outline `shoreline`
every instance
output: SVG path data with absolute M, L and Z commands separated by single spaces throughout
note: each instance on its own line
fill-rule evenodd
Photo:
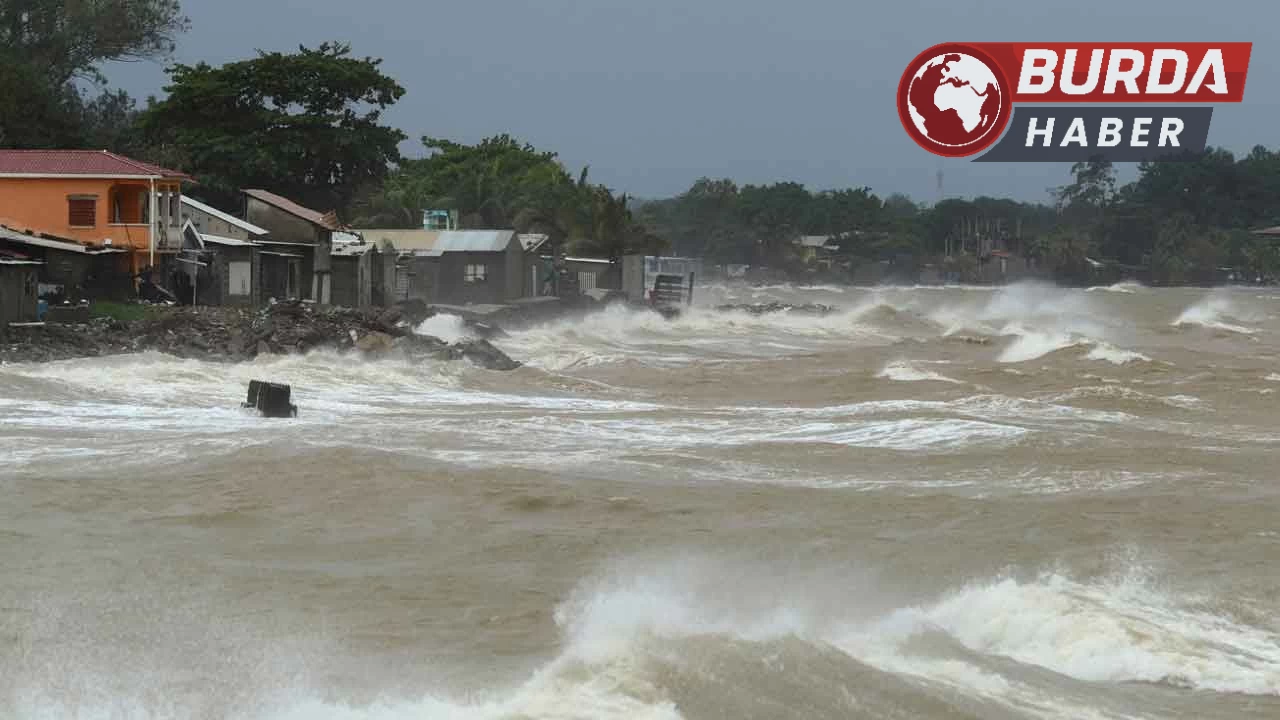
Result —
M 154 351 L 180 358 L 229 363 L 250 361 L 261 355 L 291 355 L 322 349 L 354 353 L 365 359 L 399 353 L 411 359 L 467 360 L 484 369 L 507 371 L 522 366 L 489 341 L 506 336 L 506 331 L 583 317 L 617 304 L 653 311 L 648 305 L 631 303 L 613 294 L 601 294 L 599 298 L 587 295 L 499 305 L 459 306 L 408 300 L 386 307 L 355 309 L 338 306 L 318 306 L 307 300 L 291 300 L 256 309 L 220 306 L 136 305 L 143 317 L 129 320 L 100 316 L 77 322 L 18 323 L 0 329 L 0 365 L 44 362 L 112 356 Z M 437 314 L 458 316 L 471 337 L 451 342 L 414 330 L 424 322 Z
M 101 316 L 78 322 L 16 323 L 0 330 L 0 365 L 59 361 L 155 351 L 182 358 L 219 362 L 245 362 L 262 355 L 291 355 L 322 349 L 358 353 L 363 359 L 399 353 L 413 359 L 468 360 L 485 369 L 512 370 L 522 365 L 489 341 L 506 335 L 506 331 L 581 318 L 615 305 L 654 312 L 670 320 L 685 311 L 683 307 L 661 308 L 630 301 L 611 293 L 560 298 L 539 298 L 501 305 L 454 306 L 407 299 L 389 307 L 354 309 L 337 306 L 319 307 L 306 300 L 281 301 L 260 309 L 202 306 L 137 305 L 143 318 L 127 320 Z M 717 311 L 737 311 L 758 315 L 785 311 L 818 316 L 834 313 L 838 308 L 824 304 L 769 301 L 712 305 Z M 413 330 L 436 314 L 458 316 L 472 337 L 452 342 Z M 839 287 L 862 290 L 956 288 L 997 289 L 1021 284 L 975 285 L 904 285 L 884 283 L 875 285 L 843 284 Z M 1269 286 L 1253 284 L 1189 285 L 1143 286 L 1152 288 L 1253 289 Z M 1071 286 L 1051 283 L 1054 287 L 1076 290 L 1115 286 Z M 748 282 L 744 287 L 761 289 L 778 286 Z M 825 285 L 786 283 L 797 290 Z
M 424 303 L 407 302 L 390 307 L 359 310 L 337 307 L 318 308 L 305 301 L 289 301 L 258 310 L 208 306 L 149 306 L 146 317 L 128 322 L 102 316 L 78 323 L 51 323 L 9 326 L 0 337 L 0 365 L 59 361 L 157 351 L 180 358 L 229 363 L 249 361 L 261 355 L 300 354 L 319 349 L 357 353 L 366 358 L 400 352 L 411 358 L 446 360 L 466 359 L 485 369 L 508 371 L 521 366 L 487 340 L 503 333 L 493 326 L 463 319 L 477 337 L 450 343 L 436 337 L 414 333 L 414 328 L 438 312 Z

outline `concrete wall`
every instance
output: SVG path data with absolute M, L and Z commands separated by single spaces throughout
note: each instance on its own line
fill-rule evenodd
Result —
M 332 304 L 352 308 L 366 308 L 372 304 L 373 252 L 367 252 L 357 256 L 338 256 L 331 258 L 332 266 Z
M 621 288 L 630 301 L 643 301 L 645 297 L 645 259 L 644 255 L 626 255 L 622 258 L 621 279 Z
M 319 244 L 322 230 L 310 222 L 279 209 L 274 206 L 252 197 L 245 195 L 245 217 L 248 222 L 268 231 L 272 240 L 292 243 Z
M 255 198 L 245 195 L 245 217 L 248 222 L 269 231 L 272 240 L 291 243 L 303 243 L 314 246 L 310 253 L 304 248 L 293 249 L 304 254 L 302 261 L 299 295 L 323 303 L 331 302 L 331 297 L 325 298 L 322 290 L 328 285 L 331 294 L 331 279 L 324 278 L 331 270 L 330 256 L 332 239 L 331 232 Z
M 524 250 L 517 234 L 513 234 L 505 254 L 504 281 L 505 281 L 504 300 L 508 302 L 522 297 L 524 293 L 524 286 L 527 281 L 522 275 L 522 270 L 524 266 Z
M 393 250 L 383 249 L 372 252 L 370 260 L 371 274 L 371 304 L 378 306 L 388 306 L 396 303 L 396 274 L 395 270 L 399 254 Z
M 39 265 L 27 264 L 15 264 L 0 262 L 0 331 L 10 322 L 32 322 L 37 320 L 37 294 Z
M 249 241 L 253 239 L 248 231 L 227 221 L 198 209 L 183 205 L 182 210 L 183 221 L 190 220 L 199 232 L 224 237 Z

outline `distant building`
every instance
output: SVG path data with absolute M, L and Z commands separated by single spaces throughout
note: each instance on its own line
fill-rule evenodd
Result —
M 396 259 L 392 272 L 394 280 L 375 283 L 385 288 L 394 288 L 390 294 L 394 299 L 419 298 L 431 303 L 454 304 L 501 304 L 525 296 L 527 268 L 525 245 L 512 230 L 483 230 L 437 231 L 422 229 L 354 229 L 370 244 Z M 387 278 L 385 265 L 375 272 Z
M 331 266 L 332 234 L 342 229 L 335 212 L 331 211 L 323 213 L 297 204 L 288 199 L 262 189 L 242 190 L 245 203 L 244 218 L 250 223 L 269 232 L 269 239 L 259 240 L 261 244 L 272 246 L 277 258 L 285 262 L 272 262 L 264 268 L 263 285 L 272 291 L 288 293 L 287 297 L 302 296 L 324 305 L 331 302 Z M 290 259 L 301 260 L 296 266 L 289 263 Z M 299 272 L 301 277 L 294 277 L 293 272 Z
M 443 210 L 425 210 L 423 213 L 423 229 L 436 231 L 457 230 L 457 211 Z
M 816 263 L 820 261 L 829 260 L 831 256 L 840 250 L 839 244 L 835 242 L 835 236 L 825 235 L 805 235 L 798 238 L 794 241 L 801 260 L 807 264 Z

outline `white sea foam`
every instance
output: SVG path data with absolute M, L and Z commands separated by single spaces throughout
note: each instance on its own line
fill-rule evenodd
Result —
M 516 716 L 552 720 L 636 717 L 656 720 L 681 717 L 667 689 L 650 668 L 679 660 L 667 650 L 673 642 L 766 644 L 789 638 L 808 644 L 815 654 L 833 647 L 873 667 L 942 684 L 979 699 L 1001 703 L 1045 717 L 1116 717 L 1104 704 L 1089 706 L 1091 695 L 1058 695 L 1062 690 L 1036 677 L 1008 672 L 992 659 L 1005 658 L 1095 684 L 1162 683 L 1213 692 L 1280 695 L 1280 636 L 1177 598 L 1139 576 L 1085 582 L 1061 573 L 1047 573 L 1030 580 L 999 578 L 975 582 L 930 601 L 885 612 L 873 611 L 870 577 L 854 578 L 847 571 L 778 573 L 761 566 L 700 558 L 658 564 L 645 569 L 628 562 L 601 578 L 583 583 L 555 612 L 563 637 L 562 652 L 510 693 L 472 700 L 454 700 L 440 694 L 425 700 L 354 708 L 307 699 L 266 717 L 270 720 L 396 720 L 421 716 L 482 720 Z M 939 631 L 964 650 L 958 653 L 946 642 L 916 642 Z M 681 672 L 700 672 L 693 664 Z
M 1005 328 L 1002 334 L 1015 335 L 1016 339 L 1002 351 L 998 358 L 998 362 L 1017 363 L 1040 358 L 1046 355 L 1082 343 L 1080 339 L 1064 332 L 1043 332 L 1014 325 Z
M 433 336 L 448 343 L 452 343 L 467 339 L 473 339 L 474 335 L 466 325 L 464 320 L 459 316 L 447 313 L 438 313 L 428 318 L 414 328 L 414 333 Z
M 1095 286 L 1087 288 L 1087 292 L 1109 292 L 1127 294 L 1133 294 L 1146 288 L 1140 283 L 1133 281 L 1122 281 L 1108 286 Z
M 1004 656 L 1086 681 L 1103 683 L 1158 682 L 1211 691 L 1267 695 L 1280 695 L 1280 637 L 1271 631 L 1242 624 L 1226 616 L 1181 603 L 1143 578 L 1127 578 L 1089 583 L 1051 572 L 1032 581 L 1005 579 L 974 584 L 954 592 L 935 603 L 895 613 L 886 626 L 913 633 L 940 627 L 974 652 Z
M 921 370 L 909 361 L 899 360 L 888 364 L 876 375 L 878 377 L 901 382 L 909 382 L 928 381 L 960 384 L 961 382 L 932 371 Z
M 1241 324 L 1252 319 L 1252 314 L 1242 309 L 1228 296 L 1222 293 L 1211 293 L 1200 301 L 1184 309 L 1172 323 L 1174 327 L 1191 325 L 1252 336 L 1256 331 Z
M 1105 342 L 1095 344 L 1086 357 L 1087 359 L 1104 361 L 1119 365 L 1123 365 L 1134 362 L 1150 362 L 1151 358 L 1145 354 L 1120 348 Z

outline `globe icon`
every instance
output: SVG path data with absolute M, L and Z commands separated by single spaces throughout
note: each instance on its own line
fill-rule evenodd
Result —
M 971 55 L 959 52 L 946 52 L 924 62 L 912 78 L 907 93 L 907 103 L 913 125 L 924 137 L 941 146 L 958 149 L 980 143 L 988 134 L 1002 126 L 1000 114 L 1003 106 L 1003 91 L 995 74 L 985 62 Z

